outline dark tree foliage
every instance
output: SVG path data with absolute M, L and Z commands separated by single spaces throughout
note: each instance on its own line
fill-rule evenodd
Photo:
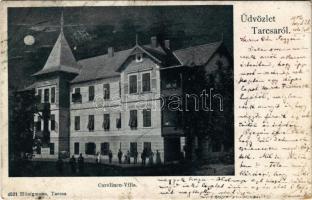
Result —
M 9 143 L 10 153 L 11 159 L 18 158 L 23 154 L 28 153 L 32 153 L 33 141 L 33 129 L 34 125 L 33 121 L 34 113 L 34 102 L 35 100 L 34 91 L 25 91 L 21 92 L 16 92 L 11 96 L 10 96 L 12 104 L 13 104 L 12 109 L 10 113 L 9 120 Z
M 207 73 L 203 66 L 196 66 L 187 72 L 188 77 L 184 81 L 184 92 L 189 95 L 184 102 L 185 106 L 187 106 L 187 110 L 184 117 L 184 124 L 189 144 L 188 148 L 192 148 L 191 142 L 196 135 L 200 140 L 204 138 L 208 139 L 220 145 L 222 144 L 227 150 L 233 148 L 233 139 L 234 135 L 233 132 L 234 128 L 233 109 L 233 75 L 232 69 L 223 68 L 223 64 L 221 61 L 216 62 L 217 70 Z M 221 96 L 223 100 L 222 109 L 220 109 L 220 99 L 212 95 L 217 95 Z M 207 95 L 205 99 L 202 97 L 204 89 Z M 188 149 L 191 153 L 195 149 Z M 212 88 L 212 93 L 210 96 L 210 91 Z M 193 99 L 196 95 L 197 100 Z M 204 106 L 207 109 L 203 109 Z M 205 106 L 204 101 L 206 101 Z

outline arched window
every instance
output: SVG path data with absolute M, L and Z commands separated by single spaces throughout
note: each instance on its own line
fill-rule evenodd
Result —
M 136 56 L 136 62 L 142 62 L 143 60 L 143 54 L 141 53 L 137 53 Z

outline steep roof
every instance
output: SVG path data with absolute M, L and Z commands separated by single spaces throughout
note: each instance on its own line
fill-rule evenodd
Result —
M 78 76 L 75 77 L 71 82 L 73 83 L 104 78 L 114 77 L 119 75 L 119 72 L 117 72 L 117 68 L 121 65 L 130 54 L 132 50 L 133 49 L 129 49 L 127 50 L 120 51 L 118 52 L 114 52 L 114 56 L 110 56 L 107 54 L 78 61 L 78 62 L 82 67 L 82 68 Z
M 195 46 L 179 50 L 173 51 L 163 48 L 159 46 L 154 48 L 149 45 L 137 45 L 130 49 L 125 50 L 116 52 L 115 51 L 113 56 L 110 56 L 107 54 L 85 59 L 78 61 L 78 64 L 82 66 L 78 76 L 77 76 L 70 82 L 75 83 L 113 77 L 119 76 L 120 72 L 119 73 L 120 68 L 127 58 L 132 55 L 137 47 L 141 48 L 162 64 L 161 67 L 166 68 L 166 67 L 182 65 L 183 66 L 192 66 L 201 65 L 207 63 L 208 61 L 217 50 L 221 46 L 222 42 L 216 42 L 207 44 Z
M 150 45 L 144 45 L 143 48 L 152 55 L 162 62 L 161 68 L 162 67 L 164 68 L 170 66 L 179 65 L 181 64 L 175 56 L 173 55 L 171 50 L 169 49 L 163 48 L 159 45 L 155 48 L 154 48 Z
M 61 30 L 60 34 L 55 44 L 54 45 L 52 50 L 43 68 L 38 72 L 32 75 L 36 76 L 53 72 L 64 72 L 78 74 L 81 67 L 78 65 L 67 41 L 62 30 Z
M 222 44 L 222 41 L 201 45 L 191 47 L 174 51 L 174 55 L 178 58 L 182 65 L 187 66 L 199 66 L 207 63 L 215 52 L 216 52 L 221 45 Z

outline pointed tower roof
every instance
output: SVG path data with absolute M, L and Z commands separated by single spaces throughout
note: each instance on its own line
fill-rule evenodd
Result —
M 78 74 L 80 69 L 80 67 L 76 61 L 76 60 L 67 41 L 63 32 L 63 14 L 62 12 L 61 23 L 61 30 L 57 40 L 43 68 L 38 72 L 34 74 L 34 76 L 54 72 L 61 72 L 74 73 Z

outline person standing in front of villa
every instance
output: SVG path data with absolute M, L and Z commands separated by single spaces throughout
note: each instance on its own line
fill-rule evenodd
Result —
M 149 165 L 153 165 L 154 163 L 153 159 L 154 153 L 151 151 L 149 155 Z

